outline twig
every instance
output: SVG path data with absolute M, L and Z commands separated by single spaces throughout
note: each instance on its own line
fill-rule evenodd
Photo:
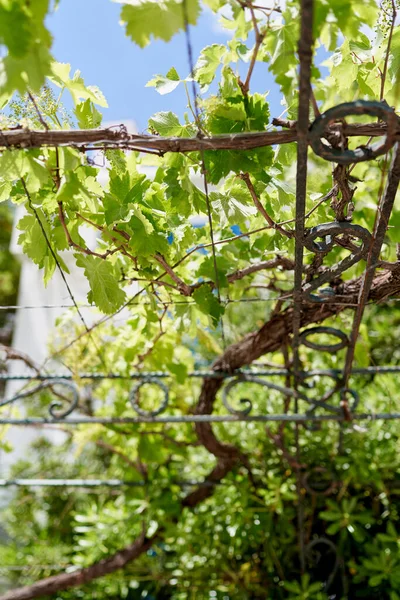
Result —
M 258 198 L 256 192 L 252 183 L 250 177 L 249 173 L 242 173 L 238 176 L 246 183 L 247 186 L 255 206 L 260 213 L 266 220 L 270 227 L 278 231 L 287 237 L 291 238 L 294 236 L 294 232 L 283 228 L 279 225 L 270 217 L 262 204 Z
M 25 365 L 32 369 L 38 374 L 40 374 L 40 371 L 38 367 L 30 357 L 26 354 L 22 352 L 8 346 L 0 345 L 0 351 L 6 352 L 6 360 L 19 360 L 25 363 Z
M 123 245 L 120 246 L 111 250 L 107 250 L 107 251 L 103 253 L 99 253 L 91 250 L 85 247 L 81 246 L 73 240 L 68 229 L 65 219 L 65 215 L 63 209 L 63 202 L 59 200 L 58 205 L 58 209 L 59 219 L 66 236 L 67 240 L 69 246 L 74 248 L 78 250 L 86 255 L 93 256 L 103 259 L 105 259 L 110 256 L 123 249 Z M 94 225 L 94 224 L 79 215 L 80 217 Z M 104 230 L 99 226 L 101 231 L 104 233 Z M 116 241 L 116 238 L 111 238 L 115 241 Z
M 177 285 L 177 287 L 182 294 L 186 296 L 190 296 L 192 292 L 191 287 L 184 282 L 175 272 L 171 266 L 169 265 L 161 254 L 157 253 L 155 256 L 155 258 L 164 269 L 166 272 Z
M 250 82 L 257 58 L 260 47 L 265 37 L 265 33 L 261 33 L 258 26 L 257 21 L 254 10 L 251 0 L 244 1 L 238 0 L 243 9 L 249 8 L 253 25 L 255 36 L 255 44 L 251 60 L 245 82 L 243 83 L 239 78 L 238 82 L 244 96 L 247 96 L 249 91 L 250 86 Z
M 281 14 L 282 12 L 281 8 L 277 7 L 264 7 L 256 5 L 253 4 L 252 6 L 254 10 L 268 11 L 269 13 L 276 12 Z
M 30 207 L 33 212 L 41 230 L 47 246 L 53 258 L 70 297 L 81 321 L 85 328 L 87 334 L 90 334 L 91 329 L 87 325 L 74 296 L 55 252 L 51 244 L 39 215 L 32 203 L 31 197 L 24 178 L 22 176 L 20 179 L 26 195 Z M 107 368 L 99 348 L 97 346 L 94 339 L 91 339 L 98 353 L 100 359 L 104 367 Z
M 381 74 L 381 81 L 380 98 L 381 102 L 384 98 L 384 91 L 387 73 L 389 57 L 391 46 L 396 17 L 397 13 L 395 4 L 395 0 L 391 0 L 392 8 L 392 20 L 389 34 L 388 41 L 385 58 L 383 71 Z
M 249 275 L 262 270 L 271 269 L 277 267 L 281 267 L 286 270 L 293 270 L 294 264 L 292 260 L 279 256 L 275 257 L 277 258 L 271 260 L 258 263 L 237 271 L 227 276 L 227 279 L 229 283 L 240 280 Z
M 33 105 L 38 116 L 40 122 L 47 132 L 48 130 L 49 132 L 49 128 L 40 111 L 38 107 L 34 97 L 30 91 L 27 92 L 29 98 Z

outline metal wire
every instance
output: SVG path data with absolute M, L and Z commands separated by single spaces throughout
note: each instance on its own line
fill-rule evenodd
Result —
M 116 479 L 39 479 L 18 478 L 14 479 L 0 479 L 0 487 L 76 487 L 85 488 L 106 487 L 110 488 L 130 487 L 143 487 L 149 484 L 145 481 L 132 481 Z M 202 481 L 186 480 L 184 481 L 173 481 L 173 484 L 182 487 L 200 486 L 205 487 L 215 486 L 215 482 Z
M 245 297 L 244 298 L 234 299 L 227 298 L 223 303 L 226 305 L 240 303 L 274 303 L 281 300 L 289 302 L 293 301 L 290 293 L 273 298 Z M 16 310 L 49 309 L 75 308 L 74 305 L 8 305 L 6 306 L 0 306 L 0 310 Z M 155 298 L 155 303 L 163 306 L 186 305 L 195 305 L 197 302 L 188 300 L 166 301 Z M 359 305 L 353 304 L 345 301 L 341 302 L 333 299 L 327 299 L 325 303 L 332 305 L 354 307 Z M 154 302 L 129 302 L 125 304 L 123 308 L 130 306 L 152 306 Z M 400 301 L 400 298 L 389 298 L 384 300 L 385 303 L 390 302 Z M 96 309 L 96 307 L 92 305 L 78 305 L 82 308 L 92 308 Z M 117 314 L 117 312 L 106 319 L 109 320 Z M 379 303 L 383 304 L 383 300 Z
M 59 424 L 71 426 L 89 424 L 102 424 L 106 425 L 115 424 L 119 424 L 134 425 L 146 423 L 154 424 L 158 423 L 162 424 L 175 423 L 213 423 L 236 422 L 290 422 L 294 423 L 323 422 L 340 422 L 345 421 L 345 417 L 341 414 L 322 414 L 318 415 L 308 414 L 288 414 L 255 415 L 188 415 L 178 416 L 172 415 L 163 417 L 73 417 L 61 420 L 52 418 L 24 418 L 20 419 L 10 418 L 0 418 L 0 425 L 34 426 L 48 424 Z M 375 413 L 365 413 L 353 414 L 352 420 L 359 421 L 396 420 L 400 419 L 400 413 L 387 413 L 389 412 Z
M 97 380 L 121 380 L 163 378 L 170 378 L 174 376 L 168 372 L 153 371 L 141 372 L 138 371 L 127 374 L 111 373 L 104 374 L 100 373 L 80 373 L 73 375 L 64 373 L 48 374 L 16 374 L 0 373 L 0 381 L 16 381 L 20 380 L 31 381 L 46 380 L 50 381 L 59 380 L 69 380 L 84 379 L 96 381 Z M 242 374 L 266 377 L 279 376 L 283 377 L 293 372 L 282 367 L 278 369 L 238 369 L 233 372 L 228 372 L 208 370 L 197 370 L 187 374 L 187 378 L 231 378 Z M 387 366 L 374 366 L 352 369 L 352 375 L 366 376 L 400 373 L 400 366 L 392 365 Z M 338 379 L 342 373 L 342 369 L 317 369 L 308 371 L 298 371 L 302 380 L 304 377 L 321 376 L 330 376 Z

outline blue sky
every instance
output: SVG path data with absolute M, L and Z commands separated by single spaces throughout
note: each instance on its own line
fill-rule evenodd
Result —
M 185 111 L 187 102 L 183 87 L 179 86 L 175 91 L 168 95 L 161 96 L 152 88 L 145 88 L 146 83 L 156 74 L 165 74 L 174 65 L 181 77 L 187 77 L 189 70 L 184 34 L 176 35 L 168 44 L 160 41 L 153 42 L 144 49 L 139 48 L 126 37 L 123 27 L 119 23 L 120 5 L 107 0 L 65 0 L 60 2 L 58 10 L 48 18 L 48 25 L 54 37 L 53 54 L 58 61 L 71 63 L 73 71 L 79 69 L 87 85 L 98 85 L 108 100 L 109 108 L 103 111 L 105 120 L 134 120 L 140 132 L 146 131 L 148 118 L 158 111 L 171 110 L 180 115 Z M 224 43 L 229 37 L 218 27 L 216 17 L 209 11 L 203 11 L 197 26 L 190 28 L 195 60 L 203 47 L 213 43 Z M 270 90 L 271 116 L 277 116 L 282 112 L 279 93 L 265 64 L 259 64 L 255 70 L 251 90 L 263 92 Z

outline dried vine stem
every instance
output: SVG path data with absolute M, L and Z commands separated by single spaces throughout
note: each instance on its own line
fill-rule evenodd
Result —
M 106 129 L 74 130 L 51 130 L 47 131 L 23 129 L 1 130 L 0 141 L 0 148 L 14 148 L 18 149 L 48 147 L 75 147 L 84 151 L 91 151 L 96 148 L 96 144 L 109 145 L 109 149 L 117 148 L 140 151 L 177 152 L 185 153 L 206 150 L 242 150 L 259 148 L 267 146 L 296 142 L 298 140 L 295 122 L 288 131 L 274 131 L 254 132 L 199 138 L 165 138 L 157 136 L 128 134 L 125 130 Z M 347 136 L 366 136 L 377 137 L 385 135 L 387 130 L 386 123 L 355 124 L 348 124 L 344 125 L 336 123 L 330 126 L 327 133 L 335 134 L 342 132 Z M 395 139 L 400 141 L 400 124 Z M 278 118 L 271 123 L 278 125 L 283 125 Z
M 257 58 L 259 50 L 265 37 L 265 33 L 260 31 L 255 14 L 255 10 L 251 0 L 238 0 L 243 9 L 249 8 L 255 36 L 255 43 L 250 64 L 246 78 L 245 83 L 239 78 L 238 82 L 242 92 L 244 96 L 247 96 L 249 91 L 250 86 L 250 82 Z
M 267 212 L 265 208 L 260 201 L 258 197 L 254 187 L 251 181 L 249 173 L 241 173 L 240 178 L 246 183 L 254 204 L 258 211 L 265 219 L 270 227 L 278 231 L 285 236 L 290 238 L 294 236 L 294 232 L 283 228 L 273 220 Z

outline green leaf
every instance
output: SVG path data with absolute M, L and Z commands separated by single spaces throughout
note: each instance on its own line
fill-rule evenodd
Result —
M 114 170 L 119 173 L 123 173 L 126 170 L 127 166 L 126 158 L 124 152 L 120 150 L 115 149 L 105 150 L 105 155 Z
M 48 247 L 40 225 L 34 215 L 28 214 L 23 217 L 19 222 L 17 226 L 18 229 L 23 232 L 19 237 L 18 242 L 22 247 L 25 254 L 34 262 L 39 266 L 43 266 L 43 261 L 48 251 Z M 48 236 L 50 233 L 49 227 L 44 218 L 40 219 Z
M 140 435 L 138 447 L 138 454 L 141 460 L 148 462 L 154 462 L 158 463 L 163 462 L 165 458 L 165 454 L 163 449 L 158 442 L 157 436 L 151 435 Z
M 118 200 L 113 195 L 109 194 L 105 194 L 103 199 L 104 211 L 105 220 L 107 225 L 118 222 L 123 222 L 129 220 L 130 216 L 130 211 L 129 206 L 122 203 Z
M 162 136 L 167 137 L 184 137 L 186 132 L 186 126 L 182 126 L 179 121 L 178 116 L 170 111 L 168 112 L 160 112 L 155 114 L 149 121 L 149 127 L 154 130 Z
M 95 107 L 92 101 L 88 98 L 83 102 L 78 103 L 75 107 L 74 111 L 77 118 L 79 127 L 82 129 L 86 129 L 97 128 L 100 126 L 102 119 L 102 115 Z
M 195 77 L 202 87 L 209 85 L 214 79 L 218 68 L 221 64 L 222 59 L 227 52 L 226 46 L 218 44 L 214 44 L 203 49 L 195 66 Z
M 13 2 L 2 2 L 0 5 L 0 43 L 8 48 L 9 54 L 18 58 L 24 57 L 28 52 L 32 41 L 31 20 L 28 12 L 21 3 Z
M 51 75 L 49 78 L 51 82 L 62 89 L 67 88 L 73 99 L 75 105 L 78 105 L 80 100 L 90 99 L 95 104 L 104 107 L 108 106 L 106 99 L 100 90 L 95 86 L 85 86 L 84 81 L 80 74 L 80 71 L 76 71 L 71 79 L 70 76 L 71 64 L 53 62 L 51 66 Z
M 28 153 L 23 150 L 18 150 L 8 151 L 6 150 L 0 154 L 0 172 L 2 180 L 12 182 L 19 179 L 27 174 L 29 170 L 29 160 Z
M 237 150 L 233 151 L 205 151 L 204 154 L 207 173 L 209 183 L 216 184 L 223 178 L 232 173 L 249 172 L 261 179 L 265 174 L 266 167 L 272 163 L 273 157 L 273 151 L 271 147 L 265 147 L 255 150 L 241 151 Z
M 29 89 L 38 92 L 45 80 L 45 76 L 49 73 L 51 56 L 49 51 L 51 46 L 52 38 L 45 25 L 45 20 L 49 7 L 49 0 L 35 0 L 31 2 L 22 2 L 15 0 L 0 0 L 0 44 L 7 48 L 9 54 L 0 60 L 0 108 L 10 99 L 14 91 L 19 91 L 22 95 Z
M 286 590 L 296 594 L 300 594 L 301 592 L 301 588 L 298 582 L 291 582 L 285 581 L 284 583 L 284 587 Z
M 149 81 L 146 85 L 146 87 L 155 87 L 156 91 L 161 95 L 167 94 L 173 91 L 179 85 L 180 81 L 179 75 L 173 66 L 168 72 L 166 76 L 159 75 L 155 75 L 153 79 Z
M 326 511 L 321 511 L 319 514 L 320 517 L 325 520 L 332 521 L 336 521 L 340 519 L 341 518 L 341 514 L 340 512 Z
M 10 182 L 4 181 L 0 181 L 0 202 L 3 202 L 8 200 L 10 196 L 11 190 L 12 187 Z
M 126 197 L 131 187 L 130 178 L 130 174 L 126 171 L 120 175 L 120 174 L 113 172 L 110 173 L 110 183 L 109 185 L 110 189 L 110 193 L 114 195 L 118 200 L 122 202 Z
M 332 61 L 333 66 L 331 72 L 333 78 L 338 92 L 342 94 L 343 100 L 352 99 L 354 95 L 354 92 L 351 87 L 353 83 L 357 78 L 358 72 L 358 67 L 353 60 L 352 54 L 351 54 L 348 41 L 345 41 L 341 47 L 333 54 Z
M 77 266 L 83 268 L 90 285 L 91 290 L 88 294 L 88 301 L 95 304 L 103 312 L 107 314 L 111 313 L 120 308 L 126 299 L 126 294 L 120 287 L 112 265 L 107 261 L 97 257 L 91 256 L 76 255 L 76 262 Z
M 286 97 L 288 104 L 293 94 L 297 83 L 293 77 L 295 67 L 297 63 L 297 48 L 296 44 L 298 37 L 298 21 L 289 16 L 290 21 L 283 25 L 271 28 L 266 37 L 265 46 L 266 53 L 264 59 L 269 65 L 269 69 L 275 76 L 275 80 L 280 86 L 283 93 Z
M 125 25 L 126 33 L 136 44 L 143 48 L 149 44 L 151 38 L 169 41 L 175 34 L 184 29 L 184 13 L 181 0 L 113 0 L 113 1 L 124 5 L 121 11 L 121 20 L 123 25 Z M 200 6 L 198 0 L 186 0 L 186 9 L 188 24 L 195 25 L 200 11 Z
M 179 384 L 184 384 L 186 380 L 188 372 L 188 367 L 184 364 L 182 363 L 172 362 L 167 364 L 166 365 L 167 369 L 172 373 L 173 373 L 176 379 Z
M 209 257 L 205 257 L 195 275 L 199 278 L 201 277 L 212 281 L 217 284 L 215 271 L 214 260 L 212 256 L 207 256 Z M 219 287 L 226 287 L 228 283 L 226 275 L 230 267 L 231 263 L 228 259 L 222 256 L 217 256 L 216 261 Z
M 235 198 L 231 190 L 231 195 L 228 191 L 225 196 L 224 194 L 211 193 L 210 198 L 213 209 L 217 214 L 220 220 L 222 228 L 223 227 L 243 224 L 247 218 L 257 213 L 257 210 L 254 205 L 246 204 Z
M 371 577 L 370 577 L 368 582 L 371 587 L 374 587 L 379 586 L 382 582 L 384 578 L 384 575 L 375 575 Z
M 224 308 L 218 301 L 217 297 L 213 293 L 209 285 L 203 285 L 195 290 L 193 294 L 193 298 L 201 311 L 205 314 L 210 316 L 215 327 L 217 326 L 221 317 L 224 313 Z
M 373 0 L 352 0 L 351 4 L 340 0 L 329 0 L 328 5 L 336 18 L 339 26 L 343 33 L 353 38 L 357 38 L 359 35 L 363 36 L 360 24 L 363 23 L 371 27 L 375 26 L 378 16 L 378 4 Z
M 212 11 L 216 12 L 220 9 L 225 5 L 225 1 L 223 0 L 204 0 L 204 4 L 209 7 Z

